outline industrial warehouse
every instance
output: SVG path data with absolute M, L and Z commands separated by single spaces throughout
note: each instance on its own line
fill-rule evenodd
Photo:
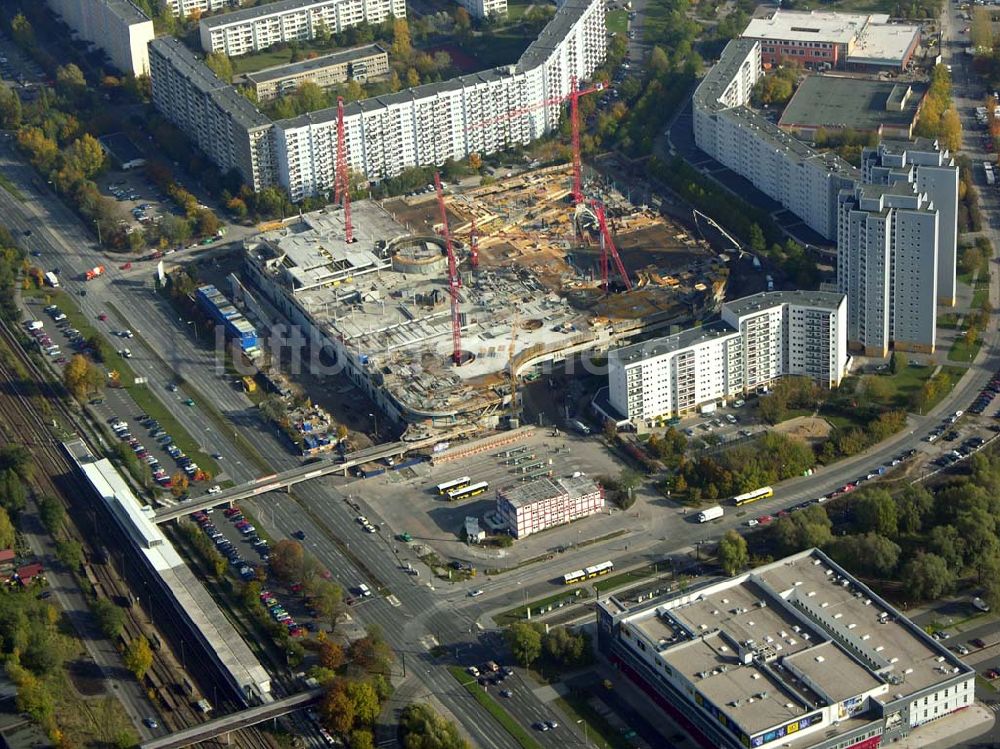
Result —
M 873 748 L 906 736 L 914 728 L 973 705 L 975 671 L 818 550 L 810 549 L 732 578 L 664 596 L 627 608 L 614 597 L 599 601 L 599 645 L 624 674 L 642 688 L 654 702 L 700 738 L 704 745 L 732 749 L 773 745 L 794 749 Z

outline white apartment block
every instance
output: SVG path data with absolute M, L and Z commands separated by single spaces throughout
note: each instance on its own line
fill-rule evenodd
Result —
M 139 9 L 127 0 L 48 0 L 48 4 L 75 33 L 78 37 L 97 45 L 105 52 L 113 65 L 124 73 L 138 76 L 149 73 L 147 45 L 154 37 L 153 22 Z
M 938 268 L 939 212 L 930 201 L 926 193 L 918 192 L 914 184 L 902 181 L 885 185 L 861 185 L 841 193 L 837 272 L 839 290 L 846 295 L 848 307 L 848 341 L 850 346 L 863 350 L 866 356 L 886 357 L 892 345 L 898 350 L 933 353 L 935 346 Z
M 520 540 L 532 534 L 600 512 L 605 504 L 603 488 L 589 477 L 583 475 L 554 479 L 545 477 L 523 484 L 514 484 L 497 492 L 497 512 L 511 534 Z
M 598 0 L 565 0 L 551 21 L 515 64 L 349 104 L 345 108 L 345 134 L 350 168 L 374 180 L 392 176 L 409 167 L 441 163 L 450 158 L 460 160 L 475 152 L 485 155 L 528 143 L 557 128 L 562 109 L 557 102 L 569 95 L 572 77 L 585 81 L 604 60 L 606 52 L 604 4 Z M 277 123 L 277 159 L 281 184 L 295 200 L 332 189 L 336 156 L 336 110 L 324 110 Z
M 691 412 L 704 404 L 713 403 L 757 391 L 783 376 L 798 375 L 809 377 L 824 387 L 838 387 L 848 368 L 847 343 L 847 304 L 844 294 L 814 291 L 765 292 L 723 304 L 720 322 L 610 351 L 609 355 L 609 401 L 623 417 L 638 423 Z
M 839 191 L 860 180 L 860 172 L 836 156 L 817 152 L 747 107 L 754 85 L 763 76 L 760 42 L 740 38 L 727 44 L 718 64 L 706 75 L 694 94 L 693 117 L 695 140 L 701 150 L 748 180 L 757 188 L 796 214 L 809 226 L 827 239 L 835 239 L 837 232 L 836 202 Z
M 493 16 L 499 16 L 507 14 L 507 0 L 458 0 L 459 4 L 468 11 L 471 16 L 478 18 L 487 18 Z
M 174 15 L 184 18 L 191 16 L 194 13 L 204 14 L 237 7 L 240 5 L 240 0 L 165 0 L 165 5 L 172 11 Z
M 149 44 L 153 102 L 159 111 L 179 128 L 224 172 L 234 169 L 256 190 L 276 182 L 273 158 L 273 124 L 231 86 L 217 77 L 179 41 L 170 37 L 160 37 Z
M 914 184 L 918 192 L 925 193 L 939 213 L 938 236 L 938 258 L 937 296 L 939 305 L 954 306 L 956 299 L 957 225 L 959 181 L 959 170 L 949 152 L 940 149 L 937 143 L 923 138 L 915 142 L 883 141 L 877 148 L 865 148 L 861 157 L 865 183 L 886 184 L 902 181 Z
M 380 24 L 390 16 L 402 18 L 406 15 L 405 0 L 280 0 L 278 2 L 247 8 L 201 20 L 199 26 L 201 45 L 205 52 L 221 52 L 233 57 L 263 50 L 275 44 L 313 39 L 322 27 L 335 34 L 362 23 Z
M 349 167 L 373 182 L 390 177 L 409 167 L 441 164 L 450 157 L 460 161 L 473 152 L 485 155 L 528 143 L 556 129 L 562 112 L 560 104 L 570 92 L 572 79 L 587 80 L 606 57 L 605 7 L 601 0 L 564 0 L 551 20 L 515 64 L 348 104 L 345 108 L 345 137 Z M 249 185 L 262 186 L 281 184 L 295 201 L 333 189 L 336 157 L 336 109 L 328 109 L 272 123 L 233 90 L 231 97 L 214 92 L 210 98 L 217 106 L 231 100 L 234 123 L 224 128 L 238 139 L 243 132 L 253 133 L 257 141 L 233 147 L 237 152 L 251 154 L 237 166 Z M 200 122 L 186 120 L 199 112 L 198 108 L 172 107 L 173 91 L 187 87 L 216 90 L 220 82 L 188 51 L 165 45 L 160 49 L 162 65 L 154 66 L 154 100 L 161 112 L 183 129 L 199 133 Z M 235 165 L 224 150 L 220 161 L 205 149 L 216 165 L 224 171 Z M 173 82 L 164 82 L 158 95 L 156 75 Z M 286 3 L 276 3 L 256 10 L 271 9 Z M 200 73 L 193 72 L 194 65 L 205 69 Z M 243 170 L 252 166 L 255 170 L 252 174 Z

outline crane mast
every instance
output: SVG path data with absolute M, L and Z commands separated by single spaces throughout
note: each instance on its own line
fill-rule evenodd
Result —
M 451 315 L 453 346 L 452 359 L 454 364 L 458 365 L 462 364 L 461 330 L 458 290 L 461 284 L 448 226 L 447 213 L 442 190 L 439 173 L 435 172 L 434 183 L 442 221 L 442 230 L 448 261 L 448 284 L 451 301 Z

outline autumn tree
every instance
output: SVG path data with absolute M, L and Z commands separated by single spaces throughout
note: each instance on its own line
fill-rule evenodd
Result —
M 325 640 L 320 646 L 318 657 L 321 666 L 335 672 L 345 663 L 346 658 L 342 647 L 338 644 L 329 640 Z
M 153 654 L 149 643 L 143 634 L 131 640 L 125 650 L 123 657 L 124 662 L 127 668 L 141 681 L 152 664 L 153 658 Z
M 304 563 L 304 551 L 302 545 L 297 541 L 289 539 L 282 539 L 273 546 L 270 552 L 270 564 L 272 571 L 278 579 L 285 583 L 289 583 L 299 580 L 302 574 Z
M 395 57 L 404 58 L 408 57 L 412 51 L 411 37 L 408 23 L 405 18 L 397 18 L 393 20 L 393 41 L 390 54 Z
M 733 576 L 746 567 L 749 562 L 749 553 L 746 540 L 736 530 L 729 530 L 718 543 L 718 557 L 723 570 L 728 576 Z
M 962 136 L 962 127 L 959 115 L 956 108 L 952 107 L 945 111 L 940 120 L 939 133 L 942 148 L 946 148 L 950 150 L 954 153 L 960 149 Z
M 89 134 L 85 133 L 68 147 L 64 155 L 65 164 L 76 170 L 86 178 L 90 178 L 100 172 L 105 162 L 105 153 L 99 141 Z
M 319 713 L 322 724 L 329 730 L 346 737 L 354 725 L 355 721 L 354 703 L 346 693 L 344 683 L 340 680 L 335 680 L 328 687 L 320 703 Z
M 189 479 L 185 472 L 178 470 L 171 476 L 171 492 L 175 497 L 179 497 L 185 494 L 189 489 Z
M 84 75 L 81 69 L 72 62 L 64 66 L 60 66 L 56 71 L 56 87 L 59 92 L 65 96 L 72 98 L 76 97 L 86 90 L 87 83 Z
M 79 399 L 85 398 L 99 390 L 104 385 L 104 375 L 87 357 L 77 354 L 72 357 L 65 367 L 63 375 L 64 384 L 73 396 Z
M 218 78 L 228 83 L 232 83 L 233 76 L 234 72 L 231 60 L 224 52 L 211 52 L 206 55 L 205 60 L 206 66 L 214 72 Z

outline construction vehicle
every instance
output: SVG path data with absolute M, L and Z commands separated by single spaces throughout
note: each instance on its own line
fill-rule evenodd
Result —
M 257 387 L 256 383 L 253 377 L 248 376 L 244 376 L 241 378 L 244 392 L 248 393 L 252 393 L 256 391 Z
M 103 265 L 99 265 L 87 270 L 84 275 L 86 281 L 90 281 L 104 274 L 105 272 L 105 268 Z

